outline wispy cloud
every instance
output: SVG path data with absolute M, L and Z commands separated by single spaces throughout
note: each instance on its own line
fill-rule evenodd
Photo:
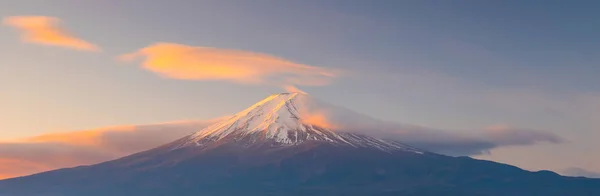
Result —
M 148 125 L 130 126 L 122 126 L 80 131 L 42 135 L 34 137 L 26 138 L 10 141 L 0 142 L 0 179 L 5 178 L 27 175 L 59 168 L 70 167 L 97 163 L 117 158 L 158 146 L 195 132 L 219 120 L 218 119 L 203 121 L 189 121 Z
M 534 145 L 540 143 L 561 143 L 565 141 L 563 138 L 552 133 L 538 130 L 511 127 L 506 125 L 496 125 L 474 130 L 461 130 L 439 129 L 400 123 L 379 120 L 347 109 L 320 101 L 316 99 L 306 98 L 298 100 L 302 105 L 302 109 L 299 113 L 302 119 L 309 120 L 309 124 L 326 127 L 338 132 L 344 132 L 361 133 L 378 137 L 400 141 L 425 150 L 448 155 L 461 156 L 469 156 L 489 153 L 491 149 L 507 146 L 523 146 Z
M 293 93 L 297 92 L 306 94 L 306 92 L 304 92 L 304 91 L 300 89 L 295 86 L 291 85 L 284 85 L 283 88 L 285 90 L 288 92 Z
M 338 128 L 338 125 L 329 120 L 327 112 L 322 110 L 321 111 L 317 110 L 318 111 L 305 112 L 301 112 L 300 110 L 300 115 L 303 116 L 302 121 L 303 119 L 303 123 L 309 124 L 320 127 L 328 129 L 334 130 Z
M 60 27 L 60 20 L 57 18 L 45 16 L 12 16 L 4 18 L 3 22 L 5 25 L 13 27 L 20 30 L 22 40 L 29 43 L 32 43 L 48 45 L 57 46 L 74 49 L 88 51 L 98 51 L 101 49 L 93 44 L 82 39 L 75 37 Z
M 142 67 L 161 76 L 169 78 L 185 80 L 218 80 L 227 81 L 244 84 L 265 84 L 282 86 L 285 85 L 293 85 L 316 86 L 329 84 L 337 72 L 330 69 L 297 63 L 281 58 L 265 54 L 236 50 L 191 46 L 173 43 L 156 43 L 132 53 L 121 56 L 117 58 L 124 61 L 132 61 L 139 58 L 143 58 Z
M 419 148 L 438 153 L 455 156 L 470 156 L 490 153 L 490 150 L 501 147 L 510 146 L 527 146 L 542 143 L 561 143 L 566 141 L 563 138 L 551 133 L 537 130 L 509 127 L 511 126 L 492 126 L 476 130 L 466 130 L 461 131 L 455 130 L 446 130 L 403 124 L 392 122 L 380 122 L 376 125 L 370 124 L 365 125 L 357 124 L 347 124 L 338 128 L 340 131 L 364 133 L 380 137 L 404 142 Z M 344 124 L 333 120 L 332 123 L 339 124 Z
M 36 162 L 17 159 L 0 158 L 0 179 L 4 179 L 12 177 L 19 176 L 26 174 L 30 174 L 37 171 L 44 171 L 52 169 L 45 164 Z

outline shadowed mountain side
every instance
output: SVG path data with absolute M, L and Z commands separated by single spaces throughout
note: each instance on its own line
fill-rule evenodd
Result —
M 513 195 L 598 195 L 600 191 L 600 180 L 564 177 L 551 172 L 529 172 L 512 166 L 463 157 L 455 158 L 429 153 L 422 154 L 403 151 L 392 153 L 366 148 L 341 147 L 326 143 L 314 142 L 291 147 L 267 148 L 248 148 L 233 144 L 220 145 L 215 148 L 200 150 L 187 148 L 171 151 L 159 148 L 102 164 L 54 171 L 26 177 L 0 181 L 0 195 L 39 196 L 66 196 L 87 195 L 91 196 L 112 195 L 116 196 L 135 195 L 145 196 L 162 195 L 413 195 Z

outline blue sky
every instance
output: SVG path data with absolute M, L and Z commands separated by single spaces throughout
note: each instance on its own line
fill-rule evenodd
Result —
M 188 45 L 242 50 L 273 55 L 299 63 L 344 71 L 328 86 L 299 86 L 315 97 L 381 119 L 448 130 L 475 130 L 499 124 L 545 131 L 567 138 L 566 143 L 499 148 L 483 158 L 514 164 L 530 169 L 556 169 L 578 167 L 600 172 L 600 157 L 591 153 L 600 147 L 596 141 L 600 136 L 600 55 L 599 1 L 357 1 L 277 1 L 273 0 L 239 1 L 84 1 L 69 0 L 45 1 L 24 0 L 20 1 L 0 0 L 0 16 L 41 15 L 59 18 L 63 27 L 73 34 L 101 47 L 103 52 L 87 52 L 23 43 L 14 29 L 4 26 L 0 30 L 0 117 L 0 138 L 16 138 L 57 131 L 75 130 L 122 124 L 141 124 L 186 119 L 207 119 L 234 113 L 271 94 L 283 91 L 280 87 L 264 85 L 242 85 L 225 81 L 203 81 L 175 80 L 161 77 L 138 66 L 117 61 L 116 56 L 132 52 L 157 42 L 170 42 Z

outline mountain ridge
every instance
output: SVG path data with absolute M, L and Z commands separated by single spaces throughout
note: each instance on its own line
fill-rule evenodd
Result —
M 592 179 L 565 177 L 552 172 L 529 172 L 514 166 L 464 157 L 452 157 L 420 150 L 396 141 L 390 141 L 356 133 L 340 132 L 329 129 L 326 122 L 310 120 L 315 114 L 309 99 L 306 94 L 290 93 L 272 95 L 229 118 L 190 135 L 158 147 L 99 164 L 51 171 L 29 176 L 0 181 L 0 196 L 151 196 L 177 195 L 181 196 L 204 195 L 244 195 L 248 196 L 271 195 L 323 195 L 372 195 L 377 196 L 400 195 L 429 195 L 498 196 L 503 195 L 526 196 L 535 195 L 558 196 L 566 195 L 589 196 L 600 195 L 600 179 Z

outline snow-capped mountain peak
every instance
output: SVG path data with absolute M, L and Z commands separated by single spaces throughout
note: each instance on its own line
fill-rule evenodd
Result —
M 265 99 L 238 113 L 229 119 L 218 123 L 192 135 L 196 139 L 208 137 L 219 140 L 231 134 L 249 135 L 259 133 L 264 134 L 265 139 L 272 139 L 282 143 L 292 143 L 288 136 L 287 131 L 305 128 L 304 124 L 300 123 L 300 115 L 295 104 L 299 104 L 298 98 L 307 95 L 298 93 L 282 93 L 269 96 Z
M 388 141 L 360 134 L 336 132 L 330 129 L 332 127 L 325 117 L 320 113 L 318 108 L 315 108 L 315 101 L 308 95 L 302 92 L 291 92 L 272 95 L 227 119 L 206 128 L 179 141 L 175 148 L 194 147 L 200 147 L 212 145 L 216 143 L 224 143 L 233 142 L 249 146 L 255 145 L 286 146 L 293 146 L 308 142 L 321 142 L 330 143 L 336 145 L 344 145 L 358 147 L 374 148 L 385 151 L 405 150 L 419 152 L 420 151 L 395 141 Z

